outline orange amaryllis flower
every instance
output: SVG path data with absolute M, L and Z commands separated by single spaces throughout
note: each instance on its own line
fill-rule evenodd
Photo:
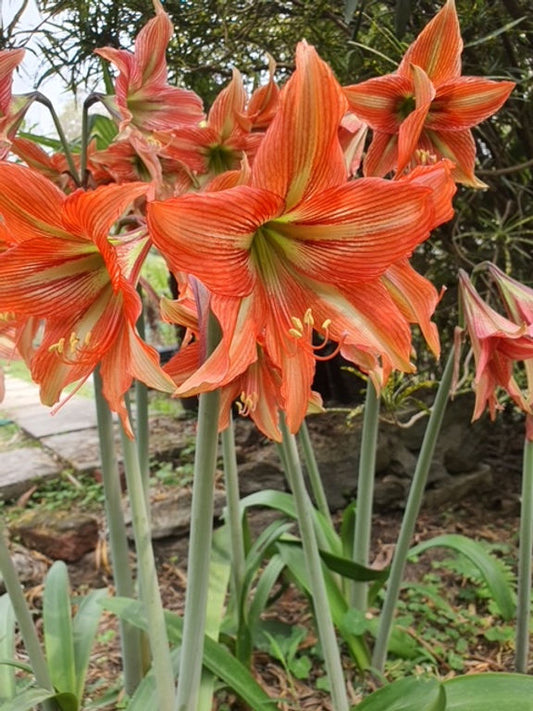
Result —
M 459 277 L 460 294 L 467 329 L 469 334 L 476 363 L 475 388 L 477 394 L 473 419 L 477 419 L 487 406 L 492 420 L 500 407 L 497 396 L 497 388 L 503 388 L 519 408 L 531 417 L 533 413 L 533 402 L 531 398 L 531 380 L 529 384 L 530 393 L 529 397 L 525 397 L 513 376 L 515 362 L 522 361 L 528 365 L 530 375 L 533 362 L 533 325 L 522 321 L 517 323 L 503 316 L 486 304 L 471 284 L 467 275 L 461 270 Z
M 201 99 L 192 91 L 169 86 L 167 82 L 166 48 L 173 32 L 173 27 L 159 0 L 154 0 L 156 16 L 145 25 L 136 38 L 134 54 L 128 51 L 111 48 L 103 48 L 94 50 L 98 55 L 114 63 L 119 72 L 115 87 L 115 97 L 116 107 L 109 105 L 113 110 L 117 109 L 122 120 L 121 130 L 131 124 L 144 131 L 166 130 L 181 125 L 194 125 L 203 119 L 203 111 Z
M 496 112 L 506 100 L 515 84 L 509 81 L 497 82 L 477 77 L 461 76 L 461 63 L 462 41 L 454 0 L 447 0 L 446 4 L 421 33 L 409 48 L 395 73 L 346 87 L 345 92 L 352 110 L 373 129 L 374 133 L 364 164 L 365 175 L 383 176 L 393 170 L 400 174 L 416 156 L 416 152 L 421 151 L 447 158 L 455 163 L 455 180 L 473 187 L 487 187 L 474 176 L 475 143 L 470 129 Z
M 275 92 L 256 95 L 250 116 L 247 115 L 247 97 L 240 72 L 234 68 L 232 80 L 218 95 L 212 105 L 204 125 L 182 127 L 166 135 L 157 132 L 153 137 L 162 144 L 160 155 L 181 162 L 197 174 L 219 175 L 225 171 L 237 169 L 244 155 L 252 160 L 264 135 L 261 130 L 252 131 L 256 120 L 259 127 L 270 118 L 277 102 L 273 99 Z M 267 102 L 263 107 L 261 99 Z
M 13 72 L 23 59 L 26 50 L 20 49 L 13 50 L 0 50 L 0 160 L 4 158 L 9 152 L 12 140 L 29 106 L 33 100 L 33 95 L 12 97 L 12 78 Z
M 41 399 L 47 406 L 58 402 L 63 388 L 70 383 L 84 381 L 100 364 L 104 394 L 111 408 L 119 413 L 128 432 L 132 434 L 123 397 L 135 377 L 152 387 L 172 392 L 174 388 L 172 381 L 161 371 L 157 352 L 142 341 L 135 330 L 141 307 L 135 287 L 148 243 L 145 231 L 135 231 L 110 235 L 113 227 L 136 199 L 144 196 L 148 186 L 141 184 L 103 186 L 92 192 L 79 191 L 67 196 L 42 176 L 25 167 L 5 162 L 0 164 L 0 237 L 9 247 L 0 257 L 0 312 L 9 312 L 20 318 L 34 317 L 45 321 L 42 338 L 31 360 L 32 377 L 41 387 Z
M 316 353 L 312 345 L 313 330 L 339 343 L 341 353 L 371 374 L 378 386 L 391 367 L 411 371 L 409 325 L 380 279 L 390 266 L 407 257 L 441 220 L 450 218 L 453 186 L 447 165 L 435 165 L 424 170 L 438 176 L 443 188 L 435 199 L 431 187 L 415 180 L 407 182 L 370 178 L 348 182 L 343 153 L 339 140 L 339 127 L 346 110 L 346 100 L 330 69 L 305 41 L 296 49 L 296 71 L 281 91 L 279 110 L 264 137 L 252 167 L 248 184 L 225 190 L 185 196 L 148 204 L 148 223 L 155 244 L 164 253 L 173 270 L 193 274 L 210 292 L 210 307 L 220 323 L 222 335 L 219 347 L 180 388 L 181 393 L 199 392 L 227 385 L 258 361 L 258 346 L 279 377 L 282 406 L 292 432 L 298 430 L 310 400 Z M 245 403 L 257 402 L 257 392 L 243 392 Z

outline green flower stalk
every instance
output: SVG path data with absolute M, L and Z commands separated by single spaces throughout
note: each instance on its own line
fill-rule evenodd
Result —
M 349 707 L 341 659 L 327 595 L 312 514 L 313 506 L 306 490 L 295 438 L 289 431 L 283 413 L 280 413 L 280 427 L 283 437 L 282 447 L 286 466 L 286 476 L 294 497 L 305 561 L 309 577 L 318 632 L 330 684 L 333 707 L 336 711 L 348 711 Z
M 371 535 L 376 454 L 379 418 L 379 397 L 372 382 L 368 378 L 361 442 L 357 494 L 357 500 L 353 552 L 354 562 L 367 567 L 369 562 L 369 555 Z M 364 582 L 353 581 L 351 588 L 351 602 L 352 606 L 364 612 L 367 607 L 368 585 Z
M 114 433 L 111 413 L 102 393 L 102 382 L 98 368 L 93 374 L 99 439 L 101 464 L 107 522 L 111 552 L 111 560 L 116 593 L 119 597 L 135 597 L 133 576 L 130 565 L 128 541 L 121 500 L 121 493 L 118 466 L 115 451 Z M 119 621 L 120 629 L 125 690 L 128 695 L 132 694 L 142 679 L 141 631 L 123 621 Z
M 520 525 L 518 583 L 517 615 L 515 649 L 515 667 L 517 672 L 527 673 L 528 667 L 530 640 L 531 597 L 531 585 L 533 538 L 533 440 L 526 438 L 524 446 L 523 469 Z
M 202 668 L 204 637 L 206 621 L 207 596 L 209 584 L 209 566 L 212 543 L 214 502 L 214 490 L 218 444 L 218 427 L 220 400 L 220 393 L 217 390 L 201 394 L 199 400 L 198 425 L 193 480 L 189 550 L 184 622 L 177 693 L 174 711 L 196 711 Z M 207 352 L 211 353 L 219 339 L 219 329 L 214 316 L 209 314 L 206 338 Z
M 446 364 L 427 426 L 410 489 L 408 498 L 392 562 L 385 600 L 380 617 L 378 631 L 372 659 L 372 665 L 378 672 L 383 672 L 386 659 L 388 643 L 393 623 L 394 614 L 398 599 L 410 545 L 414 531 L 438 437 L 441 427 L 452 383 L 454 366 L 455 348 L 452 348 Z

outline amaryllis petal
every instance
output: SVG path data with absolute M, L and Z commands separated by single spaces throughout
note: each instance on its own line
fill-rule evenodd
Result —
M 136 38 L 134 53 L 113 48 L 96 49 L 95 53 L 116 65 L 120 72 L 115 85 L 117 107 L 123 120 L 121 127 L 123 129 L 132 122 L 142 130 L 158 130 L 176 127 L 180 125 L 193 125 L 203 118 L 201 101 L 197 95 L 187 90 L 168 86 L 167 81 L 166 49 L 173 32 L 173 27 L 159 0 L 154 0 L 156 15 L 141 30 Z
M 193 195 L 187 195 L 161 202 L 149 203 L 147 214 L 148 224 L 154 243 L 166 257 L 173 270 L 192 273 L 210 289 L 218 293 L 234 296 L 241 296 L 249 294 L 255 282 L 255 274 L 249 263 L 249 251 L 255 232 L 261 225 L 280 214 L 284 202 L 274 194 L 244 186 L 239 186 L 230 190 Z
M 453 175 L 456 181 L 473 188 L 482 189 L 488 186 L 477 178 L 474 173 L 476 150 L 474 139 L 470 130 L 458 131 L 433 131 L 426 128 L 425 133 L 436 150 L 439 156 L 449 159 L 454 165 Z
M 468 129 L 480 123 L 498 111 L 508 98 L 515 84 L 509 81 L 501 81 L 497 82 L 482 78 L 465 76 L 458 78 L 439 87 L 431 108 L 431 114 L 426 125 L 433 130 L 457 130 Z
M 394 170 L 396 165 L 398 153 L 398 134 L 392 134 L 376 131 L 363 162 L 363 171 L 365 176 L 370 177 L 383 177 Z
M 420 186 L 408 185 L 368 177 L 327 190 L 303 204 L 280 220 L 271 222 L 271 230 L 287 238 L 278 245 L 297 270 L 309 277 L 339 284 L 376 279 L 396 260 L 410 255 L 415 246 L 427 238 L 432 227 L 431 189 Z
M 65 229 L 79 235 L 92 235 L 93 239 L 107 238 L 114 223 L 121 217 L 136 199 L 146 194 L 149 188 L 148 184 L 136 182 L 120 185 L 112 185 L 102 186 L 91 192 L 87 192 L 80 190 L 71 195 L 67 196 L 63 204 L 62 219 Z
M 405 117 L 401 112 L 402 104 L 411 106 L 411 111 L 414 106 L 414 89 L 411 77 L 390 74 L 382 77 L 373 78 L 354 85 L 344 87 L 344 93 L 348 101 L 350 108 L 358 117 L 366 122 L 374 130 L 391 134 L 397 132 L 400 121 Z
M 215 131 L 221 143 L 228 138 L 239 124 L 238 118 L 244 111 L 246 99 L 246 94 L 240 72 L 234 68 L 232 79 L 228 86 L 219 93 L 212 106 L 209 112 L 208 119 L 209 127 Z
M 460 75 L 461 69 L 461 62 L 460 57 L 463 46 L 457 14 L 454 0 L 448 0 L 444 6 L 422 31 L 406 52 L 398 68 L 398 74 L 403 75 L 408 75 L 411 65 L 416 65 L 422 68 L 436 87 L 445 82 Z
M 431 104 L 435 94 L 435 91 L 425 71 L 416 65 L 412 65 L 411 70 L 413 78 L 414 92 L 416 107 L 405 119 L 399 127 L 398 144 L 397 173 L 401 174 L 411 161 L 414 154 L 427 119 Z
M 431 201 L 433 209 L 433 227 L 436 227 L 452 219 L 454 213 L 452 199 L 455 194 L 457 189 L 452 178 L 453 164 L 447 160 L 442 160 L 431 165 L 419 165 L 405 175 L 400 177 L 399 181 L 403 183 L 410 183 L 431 188 Z
M 13 72 L 23 59 L 25 53 L 25 49 L 16 49 L 12 50 L 0 50 L 0 117 L 8 115 L 12 97 L 12 76 Z
M 533 289 L 519 282 L 506 274 L 494 264 L 488 263 L 488 269 L 501 294 L 505 306 L 510 318 L 517 324 L 524 323 L 533 327 Z
M 110 280 L 103 269 L 104 264 L 101 256 L 91 242 L 72 242 L 57 238 L 36 238 L 28 240 L 4 253 L 0 262 L 0 302 L 3 310 L 36 317 L 61 317 L 70 312 L 74 301 L 81 310 L 86 309 L 99 291 Z M 18 276 L 15 281 L 12 277 L 14 273 Z
M 36 173 L 31 173 L 31 183 L 29 177 L 30 171 L 25 167 L 12 163 L 0 162 L 0 231 L 0 239 L 9 244 L 15 244 L 37 235 L 66 237 L 68 233 L 59 225 L 57 219 L 65 199 L 64 194 L 47 179 Z M 30 192 L 32 199 L 27 199 Z
M 386 271 L 381 280 L 389 292 L 393 300 L 407 320 L 411 323 L 418 324 L 429 347 L 438 359 L 440 352 L 440 345 L 438 329 L 431 319 L 439 299 L 439 294 L 433 285 L 411 267 L 407 260 L 402 260 L 392 265 Z
M 347 107 L 345 98 L 330 68 L 319 57 L 314 48 L 304 41 L 299 43 L 296 53 L 296 71 L 284 87 L 280 96 L 280 106 L 258 151 L 254 163 L 252 186 L 273 192 L 285 198 L 288 209 L 310 195 L 331 186 L 340 184 L 347 176 L 338 136 L 338 127 Z M 276 154 L 276 160 L 271 159 Z

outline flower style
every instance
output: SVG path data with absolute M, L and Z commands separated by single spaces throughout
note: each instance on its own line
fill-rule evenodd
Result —
M 312 341 L 313 332 L 337 342 L 341 353 L 369 373 L 379 387 L 392 367 L 406 371 L 413 369 L 410 359 L 410 330 L 407 320 L 380 279 L 390 266 L 407 258 L 433 227 L 452 216 L 451 199 L 454 188 L 446 162 L 426 168 L 410 181 L 389 181 L 373 178 L 347 182 L 346 166 L 338 136 L 340 123 L 347 110 L 345 98 L 331 71 L 306 42 L 299 43 L 296 55 L 296 71 L 281 92 L 279 109 L 264 137 L 252 167 L 248 184 L 221 191 L 182 196 L 148 205 L 147 218 L 153 241 L 167 259 L 173 271 L 190 273 L 208 289 L 210 307 L 222 327 L 220 345 L 178 389 L 180 394 L 191 394 L 228 386 L 251 367 L 272 370 L 280 382 L 278 407 L 285 411 L 289 428 L 296 432 L 313 397 L 311 387 L 317 353 Z M 241 400 L 252 410 L 264 395 L 264 389 L 243 390 Z M 439 187 L 438 193 L 427 183 L 427 173 Z M 271 412 L 272 421 L 277 422 L 277 412 Z M 249 378 L 246 387 L 256 388 Z
M 496 82 L 481 77 L 461 76 L 462 41 L 454 0 L 448 0 L 444 6 L 407 50 L 396 72 L 346 87 L 345 92 L 352 110 L 373 129 L 373 138 L 364 163 L 365 175 L 383 176 L 394 170 L 400 175 L 420 151 L 449 159 L 455 164 L 455 180 L 475 188 L 487 187 L 474 176 L 475 143 L 470 129 L 496 112 L 506 100 L 515 84 L 509 81 Z
M 479 418 L 487 406 L 492 420 L 500 406 L 497 397 L 497 388 L 503 388 L 519 408 L 527 414 L 529 421 L 533 413 L 533 402 L 531 394 L 533 357 L 533 324 L 521 320 L 517 323 L 503 316 L 486 304 L 471 284 L 465 272 L 461 270 L 459 277 L 460 292 L 466 325 L 469 334 L 476 363 L 475 388 L 477 394 L 473 419 Z M 524 361 L 528 368 L 530 397 L 525 397 L 513 376 L 513 368 L 516 361 Z
M 134 54 L 128 51 L 111 48 L 103 48 L 94 50 L 98 55 L 114 63 L 119 72 L 115 87 L 115 97 L 116 107 L 122 120 L 121 131 L 131 124 L 144 131 L 164 130 L 182 125 L 195 125 L 204 118 L 201 99 L 192 91 L 169 86 L 167 82 L 166 48 L 173 32 L 173 27 L 159 0 L 154 0 L 156 16 L 145 25 L 136 38 Z
M 135 288 L 141 264 L 149 244 L 145 232 L 137 230 L 110 235 L 113 226 L 135 200 L 145 195 L 148 186 L 139 183 L 104 186 L 91 192 L 77 191 L 67 197 L 48 180 L 32 170 L 15 164 L 0 162 L 0 239 L 9 247 L 0 257 L 0 312 L 11 313 L 17 318 L 43 319 L 44 325 L 42 339 L 31 359 L 30 365 L 33 379 L 41 385 L 41 399 L 47 406 L 57 403 L 65 386 L 86 379 L 100 365 L 104 394 L 111 408 L 119 413 L 128 433 L 132 435 L 124 399 L 134 377 L 155 388 L 170 392 L 175 390 L 172 380 L 161 371 L 157 352 L 142 341 L 135 330 L 141 307 Z

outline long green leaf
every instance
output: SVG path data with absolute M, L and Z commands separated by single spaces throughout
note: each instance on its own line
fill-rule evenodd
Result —
M 231 569 L 231 562 L 229 554 L 229 543 L 228 528 L 224 526 L 214 531 L 210 563 L 208 599 L 209 603 L 207 611 L 205 632 L 208 636 L 217 642 L 223 617 Z M 213 703 L 213 697 L 215 674 L 203 668 L 197 707 L 197 711 L 211 711 Z
M 92 647 L 102 612 L 101 600 L 107 596 L 107 589 L 92 590 L 81 602 L 72 624 L 76 680 L 76 696 L 81 701 L 83 697 L 85 682 L 90 660 Z
M 5 703 L 0 706 L 0 711 L 33 711 L 36 705 L 48 700 L 55 700 L 62 711 L 75 711 L 78 707 L 77 699 L 73 694 L 67 693 L 61 693 L 57 694 L 41 688 L 30 687 L 24 690 L 13 699 Z
M 0 597 L 0 660 L 14 657 L 15 647 L 15 616 L 9 596 L 5 594 Z M 15 671 L 13 666 L 4 664 L 0 661 L 0 702 L 8 701 L 14 697 L 16 688 L 15 681 Z
M 347 602 L 329 571 L 324 567 L 324 579 L 332 618 L 335 625 L 340 631 L 356 663 L 361 670 L 367 669 L 370 665 L 370 657 L 362 636 L 350 634 L 349 630 L 341 627 L 348 609 Z M 283 542 L 278 542 L 276 546 L 281 557 L 290 571 L 298 585 L 307 595 L 311 596 L 311 588 L 301 546 L 296 546 L 291 543 Z
M 443 683 L 446 694 L 446 711 L 533 711 L 533 677 L 528 675 L 505 673 L 485 673 L 487 674 L 469 675 L 453 678 Z
M 516 610 L 516 606 L 512 590 L 497 562 L 484 548 L 480 543 L 464 536 L 453 534 L 445 534 L 421 543 L 409 550 L 409 557 L 415 556 L 433 547 L 443 547 L 452 549 L 465 556 L 478 568 L 485 581 L 494 601 L 497 605 L 502 616 L 506 620 L 513 620 Z
M 219 643 L 206 636 L 204 642 L 204 665 L 238 695 L 246 703 L 258 711 L 276 711 L 277 706 L 266 694 L 253 677 L 247 668 L 231 655 L 227 649 Z M 104 601 L 103 606 L 132 624 L 146 630 L 147 624 L 140 603 L 126 598 L 116 598 Z M 179 644 L 181 640 L 183 624 L 182 618 L 173 613 L 168 612 L 165 614 L 167 625 L 167 629 L 170 641 L 175 644 Z
M 63 561 L 56 561 L 50 569 L 46 577 L 43 596 L 43 622 L 45 647 L 51 681 L 56 691 L 76 695 L 77 691 L 76 676 L 76 667 L 72 621 L 70 593 L 67 566 Z
M 271 508 L 278 510 L 291 518 L 297 520 L 296 510 L 294 500 L 292 495 L 287 493 L 274 490 L 263 490 L 250 495 L 242 499 L 240 503 L 242 511 L 253 506 L 257 506 Z M 313 516 L 319 542 L 325 542 L 330 552 L 336 555 L 342 555 L 342 546 L 341 539 L 323 515 L 315 509 L 313 509 Z
M 448 711 L 445 691 L 436 678 L 422 679 L 412 677 L 399 680 L 384 687 L 373 693 L 357 706 L 357 711 Z

